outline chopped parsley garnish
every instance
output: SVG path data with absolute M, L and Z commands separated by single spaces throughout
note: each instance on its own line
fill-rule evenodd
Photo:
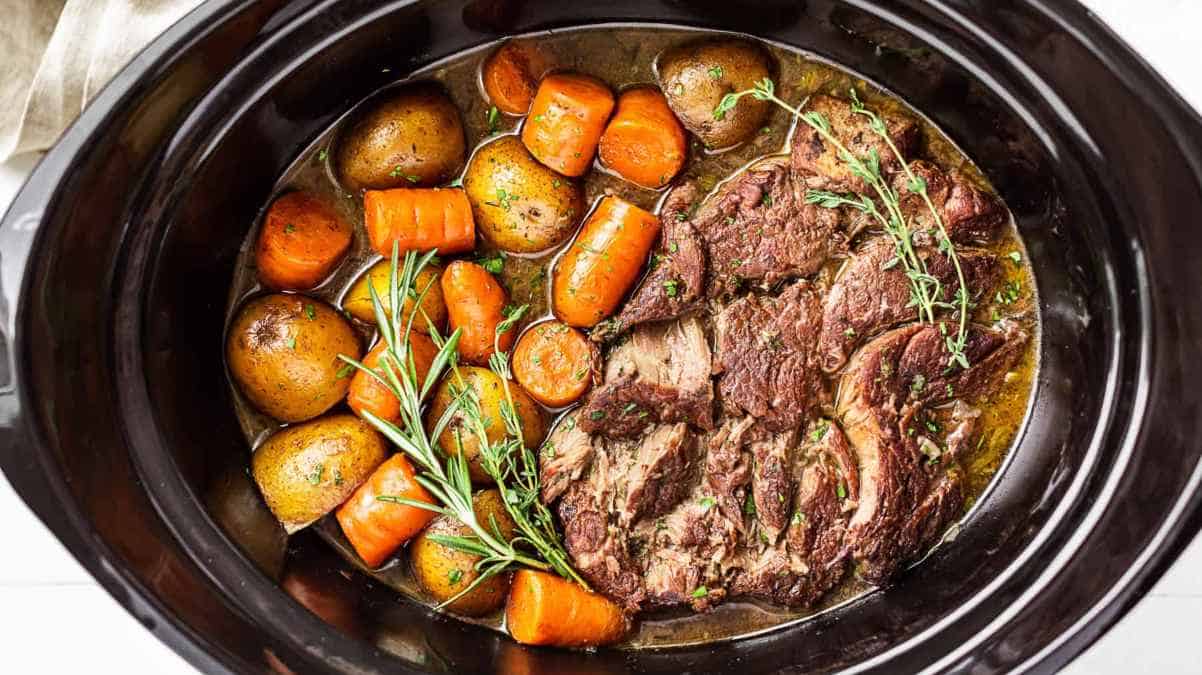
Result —
M 501 274 L 504 268 L 507 256 L 503 251 L 498 251 L 490 255 L 481 256 L 476 259 L 476 262 L 487 271 L 493 274 Z
M 712 507 L 716 504 L 716 500 L 713 497 L 707 496 L 700 499 L 699 502 L 702 507 L 707 510 Z
M 918 372 L 915 376 L 911 384 L 911 390 L 916 393 L 922 392 L 926 386 L 926 379 L 924 375 Z
M 674 279 L 670 279 L 663 282 L 663 283 L 667 297 L 676 297 L 679 292 L 680 281 Z
M 453 585 L 457 585 L 461 581 L 463 572 L 459 569 L 453 569 L 448 572 L 448 581 Z
M 836 487 L 836 494 L 840 500 L 846 499 L 847 495 L 846 488 L 841 480 Z
M 723 75 L 723 69 L 719 66 L 714 66 L 708 69 L 708 73 L 712 79 L 717 80 L 721 79 Z
M 316 485 L 320 484 L 324 470 L 323 464 L 319 463 L 314 466 L 314 472 L 308 476 L 308 480 L 312 485 Z
M 498 130 L 500 115 L 499 111 L 496 106 L 490 106 L 490 107 L 487 113 L 487 120 L 489 133 L 494 133 Z
M 1021 254 L 1017 251 L 1012 251 L 1008 253 L 1008 256 L 1012 261 L 1015 265 L 1019 265 L 1022 259 Z
M 315 320 L 316 316 L 316 312 L 314 304 L 306 304 L 304 309 L 306 317 L 310 320 Z
M 707 587 L 703 585 L 698 587 L 691 593 L 691 597 L 695 599 L 699 599 L 707 596 L 708 592 Z
M 285 234 L 290 234 L 292 233 L 297 229 L 293 223 L 289 223 L 285 225 L 284 230 Z
M 297 342 L 295 337 L 290 337 L 287 343 L 288 349 L 295 351 Z
M 638 405 L 632 402 L 625 405 L 623 409 L 623 414 L 630 414 L 638 409 Z
M 757 512 L 752 493 L 748 493 L 744 501 L 743 510 L 746 515 L 755 516 Z
M 606 414 L 605 411 L 597 410 L 599 411 L 593 411 L 590 415 L 590 419 L 594 421 L 598 421 L 605 418 Z
M 830 421 L 823 419 L 817 422 L 814 429 L 810 435 L 811 440 L 815 442 L 821 441 L 824 438 L 830 427 Z
M 324 148 L 320 150 L 317 156 L 319 162 L 325 162 L 328 156 L 328 151 Z

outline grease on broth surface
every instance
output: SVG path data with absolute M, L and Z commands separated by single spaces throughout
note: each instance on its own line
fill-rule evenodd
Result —
M 985 440 L 962 461 L 969 476 L 967 502 L 971 506 L 982 496 L 1013 444 L 1030 407 L 1039 351 L 1038 302 L 1025 248 L 1012 223 L 992 249 L 1003 262 L 1004 283 L 976 306 L 974 319 L 989 324 L 999 315 L 1016 319 L 1033 335 L 1018 366 L 1007 376 L 1001 390 L 981 409 Z M 665 48 L 703 33 L 682 29 L 622 26 L 567 30 L 533 36 L 561 68 L 598 76 L 616 90 L 632 85 L 655 82 L 654 59 Z M 807 617 L 862 595 L 872 588 L 850 577 L 814 608 L 799 611 L 753 602 L 729 602 L 701 616 L 682 609 L 642 614 L 625 647 L 661 647 L 745 636 Z M 947 169 L 958 169 L 986 188 L 985 178 L 955 144 L 914 110 L 853 75 L 795 50 L 766 44 L 778 63 L 777 92 L 782 99 L 796 104 L 812 93 L 844 94 L 854 86 L 869 107 L 905 113 L 919 121 L 922 131 L 922 153 Z M 338 130 L 337 122 L 307 147 L 277 185 L 275 194 L 301 188 L 334 205 L 340 215 L 356 226 L 351 252 L 334 274 L 310 294 L 337 307 L 348 288 L 379 257 L 369 246 L 363 226 L 362 199 L 340 188 L 329 164 Z M 496 43 L 455 56 L 413 74 L 410 79 L 433 79 L 443 83 L 462 114 L 469 149 L 499 134 L 517 133 L 521 119 L 501 114 L 490 123 L 489 106 L 479 86 L 479 67 Z M 786 151 L 793 120 L 785 111 L 774 108 L 767 122 L 750 141 L 727 151 L 711 152 L 692 137 L 685 169 L 675 182 L 692 179 L 706 192 L 755 159 Z M 531 305 L 525 325 L 548 317 L 550 267 L 570 241 L 538 255 L 507 255 L 500 276 L 514 303 Z M 653 211 L 665 192 L 639 188 L 595 165 L 582 181 L 588 206 L 611 193 Z M 246 298 L 259 293 L 254 266 L 254 244 L 259 231 L 257 225 L 248 232 L 236 269 L 226 317 L 232 314 Z M 382 570 L 361 570 L 404 595 L 425 603 L 402 553 Z M 237 416 L 252 448 L 281 425 L 255 411 L 233 387 Z M 334 521 L 329 516 L 314 526 L 322 537 L 354 565 L 359 562 Z M 464 621 L 500 627 L 500 614 Z M 471 258 L 494 256 L 496 251 L 483 242 Z M 367 345 L 372 335 L 371 326 L 355 321 Z M 836 260 L 820 274 L 832 279 L 842 261 Z

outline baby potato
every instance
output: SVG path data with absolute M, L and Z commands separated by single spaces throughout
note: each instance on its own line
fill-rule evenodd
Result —
M 391 312 L 389 296 L 390 260 L 382 260 L 371 267 L 355 282 L 342 301 L 343 309 L 354 317 L 374 325 L 376 321 L 369 285 L 374 287 L 381 300 L 386 314 Z M 440 282 L 442 269 L 428 264 L 415 278 L 415 289 L 419 294 L 429 287 L 420 305 L 426 316 L 440 331 L 446 324 L 447 310 Z M 407 322 L 416 305 L 416 298 L 405 297 L 402 309 L 403 320 Z M 413 321 L 414 330 L 429 334 L 429 323 L 419 314 Z M 398 278 L 402 272 L 398 266 Z
M 260 411 L 282 422 L 299 422 L 322 414 L 345 397 L 350 381 L 350 370 L 338 357 L 340 353 L 357 360 L 363 354 L 359 338 L 345 318 L 330 306 L 318 300 L 295 294 L 271 294 L 253 299 L 240 309 L 231 325 L 227 339 L 227 362 L 232 377 L 243 393 Z
M 759 44 L 737 39 L 705 39 L 686 43 L 664 51 L 657 60 L 657 70 L 661 86 L 670 107 L 686 128 L 700 138 L 708 149 L 728 148 L 744 141 L 763 127 L 773 103 L 744 96 L 733 109 L 725 112 L 720 119 L 715 119 L 714 110 L 726 94 L 752 89 L 757 81 L 772 77 L 775 69 L 770 55 Z
M 332 510 L 345 501 L 387 456 L 386 441 L 366 422 L 350 414 L 336 414 L 285 428 L 268 438 L 254 454 L 251 465 L 252 474 L 270 510 L 290 534 L 303 528 Z
M 486 239 L 505 251 L 523 253 L 534 253 L 554 247 L 569 237 L 583 212 L 583 191 L 578 181 L 561 176 L 534 159 L 517 136 L 508 135 L 500 137 L 477 150 L 469 164 L 464 179 L 464 185 L 478 230 Z
M 460 367 L 459 372 L 463 379 L 463 385 L 474 389 L 478 397 L 481 414 L 486 423 L 485 432 L 490 442 L 499 441 L 505 434 L 505 426 L 501 414 L 501 406 L 506 400 L 503 381 L 489 369 L 476 367 Z M 436 441 L 447 454 L 457 454 L 456 433 L 459 435 L 473 481 L 480 483 L 493 482 L 484 470 L 479 460 L 480 446 L 475 433 L 465 420 L 461 411 L 457 411 L 452 420 Z M 537 448 L 546 434 L 546 422 L 543 411 L 516 382 L 510 382 L 509 387 L 521 425 L 525 444 L 529 448 Z M 453 371 L 443 379 L 436 391 L 426 418 L 427 429 L 430 430 L 454 400 L 456 393 L 462 391 Z
M 415 578 L 424 590 L 439 603 L 446 601 L 467 587 L 476 579 L 477 573 L 474 568 L 480 557 L 430 541 L 430 535 L 456 536 L 472 536 L 470 528 L 454 518 L 443 515 L 436 518 L 409 546 L 410 559 Z M 493 577 L 446 607 L 453 612 L 467 616 L 479 616 L 497 609 L 504 602 L 510 582 L 509 573 L 503 573 Z M 502 537 L 507 540 L 512 538 L 515 526 L 504 507 L 499 491 L 492 489 L 479 492 L 473 498 L 473 508 L 478 522 L 490 531 L 494 520 Z
M 348 191 L 399 187 L 434 187 L 450 181 L 463 166 L 466 154 L 465 135 L 459 110 L 441 87 L 431 81 L 407 85 L 386 93 L 380 98 L 366 103 L 336 144 L 334 160 L 339 180 Z

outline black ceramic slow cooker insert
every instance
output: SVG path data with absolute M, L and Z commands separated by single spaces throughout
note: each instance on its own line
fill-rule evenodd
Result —
M 1049 0 L 980 1 L 760 0 L 751 2 L 474 0 L 393 2 L 363 0 L 209 1 L 161 36 L 116 77 L 38 166 L 0 225 L 0 354 L 0 465 L 20 494 L 90 572 L 149 629 L 206 672 L 382 672 L 677 673 L 682 672 L 1055 670 L 1085 648 L 1137 601 L 1200 528 L 1202 373 L 1202 137 L 1201 121 L 1159 77 L 1078 4 Z M 307 535 L 292 540 L 312 566 L 280 578 L 271 547 L 259 538 L 244 471 L 246 446 L 233 414 L 221 359 L 223 313 L 238 248 L 279 176 L 313 138 L 356 102 L 403 74 L 450 55 L 516 34 L 603 23 L 671 25 L 735 31 L 803 49 L 883 83 L 945 130 L 981 168 L 1014 212 L 1037 276 L 1043 337 L 1035 408 L 996 484 L 954 539 L 887 588 L 805 622 L 749 639 L 665 650 L 576 652 L 522 648 L 495 632 L 431 612 L 362 577 Z

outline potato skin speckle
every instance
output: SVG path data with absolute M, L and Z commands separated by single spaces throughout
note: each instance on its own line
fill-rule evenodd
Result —
M 231 376 L 242 392 L 260 411 L 282 422 L 299 422 L 321 415 L 343 399 L 350 384 L 350 376 L 339 377 L 346 364 L 339 359 L 339 353 L 358 360 L 363 354 L 358 335 L 342 315 L 322 301 L 295 294 L 271 294 L 250 300 L 239 311 L 231 325 L 227 338 L 227 362 Z
M 297 531 L 331 511 L 348 498 L 354 491 L 386 458 L 388 451 L 385 440 L 366 422 L 350 414 L 336 414 L 285 428 L 270 436 L 252 457 L 252 474 L 268 506 L 289 534 Z

